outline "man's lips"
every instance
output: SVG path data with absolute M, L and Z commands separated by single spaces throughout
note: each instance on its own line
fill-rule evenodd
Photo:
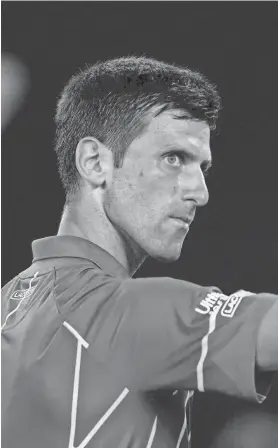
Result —
M 170 216 L 171 218 L 181 222 L 187 225 L 187 226 L 191 226 L 190 225 L 192 222 L 194 218 L 195 217 L 184 216 L 178 215 L 174 215 L 176 216 Z
M 178 217 L 171 216 L 170 218 L 177 224 L 181 227 L 187 230 L 188 230 L 190 225 L 192 221 L 189 219 L 182 218 Z

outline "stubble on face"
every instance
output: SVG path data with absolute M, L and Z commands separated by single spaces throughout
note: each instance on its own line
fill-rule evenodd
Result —
M 106 207 L 108 216 L 120 232 L 128 238 L 130 244 L 139 248 L 142 252 L 162 261 L 173 261 L 179 258 L 184 240 L 188 230 L 170 218 L 171 214 L 189 212 L 193 215 L 196 204 L 189 194 L 187 202 L 183 200 L 182 195 L 187 190 L 185 174 L 181 183 L 181 173 L 166 165 L 163 158 L 167 150 L 176 146 L 188 148 L 197 154 L 200 159 L 204 157 L 201 153 L 207 154 L 209 150 L 209 130 L 206 124 L 189 120 L 176 120 L 171 112 L 167 111 L 155 118 L 151 119 L 144 132 L 132 142 L 126 153 L 122 168 L 115 169 L 111 187 L 107 193 Z

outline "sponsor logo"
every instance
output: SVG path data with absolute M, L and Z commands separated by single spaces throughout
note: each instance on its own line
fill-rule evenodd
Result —
M 40 272 L 36 272 L 34 275 L 34 276 L 29 282 L 29 288 L 27 289 L 21 290 L 17 290 L 13 292 L 9 299 L 12 300 L 22 301 L 24 299 L 30 296 L 34 291 L 37 285 L 36 283 L 36 285 L 32 287 L 32 283 L 36 278 L 39 273 Z
M 19 301 L 24 299 L 30 296 L 34 291 L 36 287 L 35 285 L 34 287 L 24 290 L 18 290 L 14 291 L 12 295 L 10 297 L 11 300 L 17 300 Z
M 233 317 L 242 299 L 247 296 L 252 295 L 252 293 L 247 291 L 241 290 L 231 295 L 228 300 L 223 307 L 221 311 L 221 315 L 225 317 Z
M 215 292 L 211 292 L 203 299 L 201 301 L 199 307 L 195 308 L 195 311 L 199 313 L 204 315 L 208 314 L 217 313 L 219 310 L 227 300 L 230 297 L 221 293 Z
M 29 288 L 24 290 L 15 290 L 9 298 L 10 300 L 14 300 L 19 302 L 14 308 L 6 317 L 4 323 L 1 328 L 1 332 L 4 329 L 10 317 L 15 314 L 20 307 L 23 302 L 23 300 L 31 295 L 34 291 L 37 285 L 36 285 L 32 287 L 32 283 L 36 278 L 39 273 L 39 271 L 34 274 L 34 277 L 30 279 L 29 284 Z
M 221 308 L 221 315 L 225 317 L 233 317 L 243 297 L 249 296 L 254 294 L 254 293 L 242 290 L 240 290 L 230 296 L 225 295 L 221 293 L 215 292 L 208 293 L 206 297 L 202 299 L 199 305 L 195 310 L 197 312 L 203 315 L 210 315 L 213 313 L 217 313 Z

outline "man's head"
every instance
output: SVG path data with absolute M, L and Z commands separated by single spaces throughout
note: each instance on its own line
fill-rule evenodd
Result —
M 175 260 L 179 257 L 183 241 L 188 229 L 180 219 L 192 221 L 197 207 L 205 204 L 209 200 L 203 173 L 210 163 L 210 129 L 214 129 L 221 102 L 215 88 L 204 76 L 188 69 L 147 58 L 128 57 L 98 63 L 73 77 L 63 91 L 56 113 L 56 149 L 61 179 L 66 192 L 68 204 L 77 191 L 90 192 L 107 219 L 129 244 L 138 246 L 145 253 L 161 260 Z

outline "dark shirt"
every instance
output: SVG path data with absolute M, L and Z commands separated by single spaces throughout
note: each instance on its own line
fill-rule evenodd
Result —
M 190 406 L 194 391 L 217 391 L 233 396 L 260 402 L 264 399 L 270 382 L 269 375 L 255 376 L 255 358 L 257 334 L 260 322 L 278 297 L 270 294 L 249 294 L 241 291 L 229 297 L 214 287 L 202 287 L 185 281 L 168 278 L 152 278 L 132 279 L 125 270 L 112 256 L 96 245 L 81 238 L 69 236 L 56 236 L 34 241 L 32 245 L 34 259 L 31 266 L 8 283 L 2 291 L 2 448 L 186 448 L 190 446 Z

